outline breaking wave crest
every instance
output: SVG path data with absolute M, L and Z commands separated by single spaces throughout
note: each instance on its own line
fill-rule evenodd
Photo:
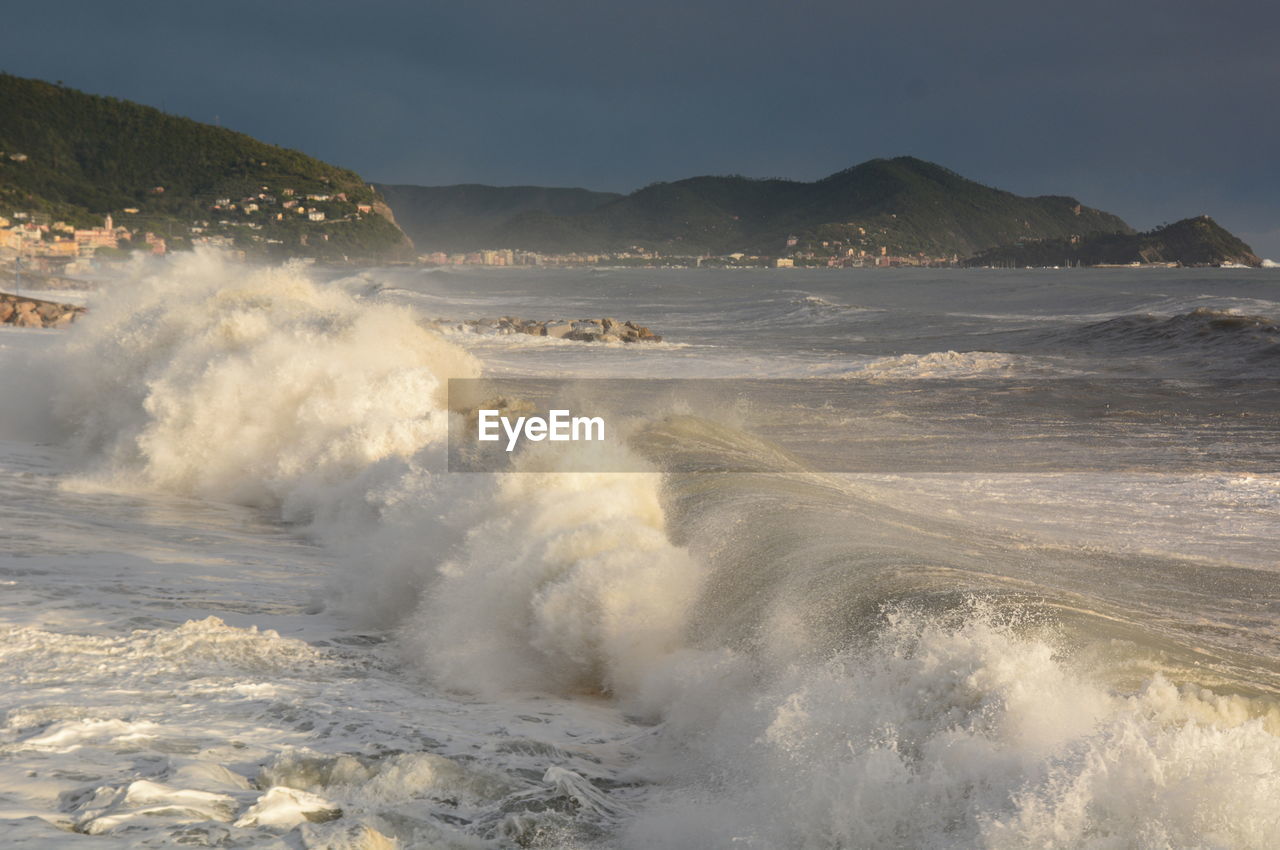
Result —
M 922 379 L 954 379 L 984 377 L 1025 377 L 1037 374 L 1060 375 L 1061 371 L 1033 357 L 996 352 L 978 351 L 944 351 L 921 354 L 907 354 L 873 360 L 856 369 L 844 373 L 841 377 L 895 380 Z
M 873 643 L 815 663 L 798 662 L 770 671 L 734 653 L 686 657 L 669 696 L 667 745 L 650 767 L 670 791 L 627 829 L 628 847 L 1062 847 L 1271 846 L 1280 834 L 1280 820 L 1269 803 L 1280 790 L 1280 714 L 1239 697 L 1221 697 L 1194 687 L 1178 688 L 1158 676 L 1131 696 L 1110 692 L 1055 649 L 1053 639 L 1028 633 L 1006 614 L 976 603 L 961 621 L 948 623 L 918 611 L 890 608 Z
M 427 666 L 453 685 L 484 693 L 513 689 L 561 692 L 608 692 L 623 696 L 636 695 L 650 671 L 679 645 L 688 611 L 697 594 L 701 572 L 689 553 L 668 540 L 657 474 L 559 471 L 555 461 L 532 451 L 518 461 L 524 466 L 543 462 L 543 471 L 524 471 L 502 476 L 480 522 L 469 531 L 457 554 L 442 566 L 440 578 L 407 630 Z
M 286 518 L 304 518 L 315 506 L 315 494 L 356 477 L 374 463 L 390 457 L 407 457 L 442 441 L 447 431 L 444 379 L 478 375 L 478 366 L 468 355 L 420 327 L 407 309 L 363 305 L 337 288 L 316 286 L 299 267 L 257 268 L 228 265 L 215 255 L 194 253 L 117 287 L 101 300 L 54 368 L 60 372 L 54 410 L 105 471 L 156 489 L 245 504 L 283 508 Z
M 839 303 L 814 295 L 803 295 L 791 299 L 781 317 L 784 321 L 791 320 L 802 320 L 812 322 L 822 322 L 842 319 L 854 314 L 872 312 L 869 308 Z
M 1062 339 L 1074 347 L 1082 346 L 1127 354 L 1184 356 L 1204 359 L 1205 363 L 1238 362 L 1275 367 L 1280 357 L 1280 326 L 1271 318 L 1203 307 L 1173 316 L 1143 314 L 1122 316 L 1086 325 L 1064 333 Z

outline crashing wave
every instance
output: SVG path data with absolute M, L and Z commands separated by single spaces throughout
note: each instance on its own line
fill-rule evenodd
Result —
M 286 519 L 307 519 L 319 506 L 317 496 L 357 477 L 386 458 L 409 458 L 428 446 L 442 444 L 447 433 L 446 378 L 477 376 L 478 364 L 469 355 L 419 325 L 409 309 L 358 301 L 337 288 L 314 284 L 301 267 L 257 268 L 230 265 L 216 254 L 196 252 L 106 292 L 51 369 L 57 372 L 54 411 L 103 473 L 153 489 L 251 505 L 281 508 Z
M 790 299 L 787 303 L 787 308 L 780 317 L 783 322 L 801 321 L 807 323 L 819 323 L 838 320 L 862 313 L 873 312 L 870 308 L 855 305 L 839 303 L 814 295 L 803 295 Z
M 873 360 L 856 369 L 845 372 L 840 377 L 895 380 L 910 379 L 952 379 L 986 377 L 1025 377 L 1030 374 L 1054 372 L 1049 367 L 1030 357 L 999 352 L 974 351 L 960 352 L 950 350 L 923 354 L 907 354 Z
M 1146 314 L 1126 315 L 1086 325 L 1061 334 L 1058 338 L 1074 346 L 1086 346 L 1123 354 L 1209 356 L 1240 359 L 1250 362 L 1268 362 L 1280 356 L 1280 325 L 1273 318 L 1205 307 L 1168 317 Z

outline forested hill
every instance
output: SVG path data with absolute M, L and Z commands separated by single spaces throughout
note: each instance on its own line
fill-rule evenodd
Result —
M 720 254 L 739 251 L 777 255 L 787 251 L 791 236 L 800 250 L 838 243 L 845 249 L 894 255 L 963 256 L 1025 238 L 1049 239 L 1096 233 L 1133 232 L 1122 219 L 1061 196 L 1023 197 L 971 181 L 939 165 L 910 157 L 871 160 L 814 182 L 708 176 L 655 184 L 593 209 L 570 214 L 541 210 L 517 214 L 495 231 L 492 245 L 539 251 L 611 251 L 637 246 L 669 253 Z
M 620 199 L 622 195 L 576 188 L 554 188 L 534 186 L 516 186 L 504 187 L 473 184 L 430 186 L 375 184 L 395 212 L 398 221 L 420 251 L 470 251 L 498 246 L 500 228 L 514 217 L 527 212 L 544 212 L 556 215 L 573 215 L 589 212 L 606 203 Z
M 192 239 L 216 237 L 254 254 L 318 256 L 331 259 L 412 256 L 412 248 L 378 193 L 354 173 L 295 151 L 267 144 L 240 133 L 169 114 L 125 100 L 92 95 L 50 83 L 0 74 L 0 215 L 31 211 L 81 227 L 99 224 L 110 213 L 118 225 L 164 233 L 172 247 L 182 247 Z

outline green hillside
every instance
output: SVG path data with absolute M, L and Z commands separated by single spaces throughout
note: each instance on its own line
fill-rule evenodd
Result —
M 409 253 L 412 249 L 378 194 L 356 174 L 291 150 L 269 145 L 245 135 L 116 98 L 96 96 L 36 80 L 0 74 L 0 216 L 27 210 L 80 226 L 98 225 L 109 212 L 121 226 L 163 234 L 174 248 L 189 244 L 192 223 L 199 223 L 200 234 L 225 237 L 250 254 L 332 258 L 383 258 Z M 291 209 L 282 221 L 274 220 L 287 198 L 304 198 L 308 195 L 331 197 L 306 204 L 325 214 L 325 221 L 313 221 Z M 253 211 L 237 201 L 262 194 L 272 198 Z M 222 198 L 235 202 L 235 208 L 213 209 Z M 374 208 L 362 213 L 360 204 Z
M 1061 239 L 1027 241 L 998 247 L 979 253 L 968 261 L 968 265 L 983 266 L 1046 267 L 1076 265 L 1116 265 L 1136 263 L 1179 263 L 1183 265 L 1218 265 L 1230 262 L 1259 267 L 1261 260 L 1248 245 L 1206 215 L 1178 221 L 1145 233 L 1129 234 L 1101 234 L 1085 237 L 1075 242 Z
M 472 184 L 430 187 L 409 185 L 375 184 L 393 210 L 400 225 L 411 238 L 420 252 L 437 251 L 470 251 L 498 246 L 498 229 L 512 218 L 523 213 L 542 212 L 558 215 L 572 215 L 589 212 L 606 203 L 623 197 L 617 193 L 596 192 L 578 188 L 554 188 L 530 186 L 501 187 Z
M 565 215 L 540 210 L 515 216 L 495 232 L 496 245 L 540 251 L 617 251 L 633 245 L 669 253 L 724 253 L 738 251 L 776 255 L 796 251 L 828 255 L 836 249 L 900 255 L 963 256 L 1023 238 L 1062 238 L 1091 233 L 1132 232 L 1119 217 L 1080 205 L 1074 198 L 1051 196 L 1027 198 L 972 182 L 938 165 L 909 157 L 872 160 L 812 183 L 731 177 L 697 177 L 670 183 L 658 183 L 589 211 Z M 793 248 L 786 247 L 790 236 L 798 240 Z

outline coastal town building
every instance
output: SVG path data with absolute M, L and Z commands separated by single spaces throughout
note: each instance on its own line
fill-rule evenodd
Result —
M 161 255 L 167 252 L 168 246 L 166 238 L 152 232 L 137 233 L 124 226 L 116 225 L 111 215 L 105 216 L 101 227 L 76 228 L 62 221 L 47 223 L 47 217 L 25 211 L 16 211 L 10 216 L 0 216 L 0 259 L 29 261 L 33 268 L 64 272 L 69 264 L 92 259 L 105 249 L 112 251 L 119 250 L 123 241 L 135 247 L 141 244 L 152 254 Z
M 103 226 L 98 228 L 78 229 L 74 231 L 74 239 L 78 249 L 78 255 L 82 257 L 92 257 L 98 248 L 117 248 L 120 235 L 115 228 L 112 216 L 108 214 L 105 218 Z

